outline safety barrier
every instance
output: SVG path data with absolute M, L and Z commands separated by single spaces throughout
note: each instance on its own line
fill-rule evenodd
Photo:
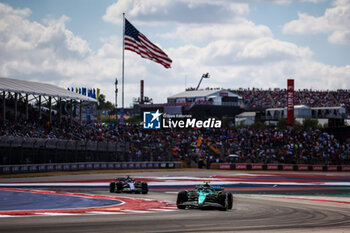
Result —
M 255 170 L 284 171 L 339 171 L 345 171 L 350 172 L 350 165 L 320 165 L 298 164 L 264 164 L 242 163 L 220 163 L 219 165 L 219 169 L 224 170 Z
M 0 174 L 5 174 L 28 173 L 46 172 L 69 171 L 95 170 L 97 170 L 132 169 L 172 169 L 181 167 L 181 162 L 92 162 L 85 162 L 83 163 L 67 163 L 45 164 L 38 164 L 16 165 L 0 165 Z
M 0 148 L 11 148 L 15 149 L 20 148 L 37 149 L 41 148 L 53 150 L 61 150 L 84 151 L 100 151 L 104 152 L 123 151 L 125 146 L 128 150 L 128 143 L 119 142 L 99 141 L 88 141 L 72 140 L 52 139 L 23 137 L 3 136 L 0 139 Z

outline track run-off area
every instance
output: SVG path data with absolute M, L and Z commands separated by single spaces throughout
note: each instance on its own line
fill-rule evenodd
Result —
M 56 176 L 48 176 L 21 178 L 0 178 L 0 232 L 39 232 L 73 232 L 238 232 L 309 232 L 313 231 L 326 232 L 350 232 L 350 173 L 344 172 L 333 173 L 261 172 L 222 171 L 216 170 L 183 170 L 179 171 L 163 170 L 154 172 L 144 171 L 111 172 L 106 173 L 69 175 L 63 173 Z M 228 211 L 191 209 L 178 210 L 175 205 L 178 192 L 185 189 L 191 189 L 207 180 L 212 184 L 223 186 L 227 192 L 231 192 L 234 197 L 233 209 Z M 109 182 L 116 177 L 122 177 L 129 174 L 138 181 L 148 182 L 150 192 L 146 195 L 140 194 L 109 193 Z

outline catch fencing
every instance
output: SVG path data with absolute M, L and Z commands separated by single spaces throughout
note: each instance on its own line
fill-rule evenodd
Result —
M 257 170 L 279 171 L 330 171 L 334 172 L 339 171 L 343 171 L 350 172 L 350 165 L 320 165 L 298 164 L 265 164 L 243 163 L 220 163 L 218 167 L 219 169 L 224 170 L 252 170 L 259 171 Z
M 27 173 L 48 172 L 71 171 L 98 170 L 109 170 L 132 169 L 172 169 L 181 167 L 181 162 L 97 162 L 91 163 L 87 162 L 85 163 L 74 163 L 40 164 L 13 165 L 0 165 L 0 174 L 8 174 Z
M 2 136 L 0 139 L 0 173 L 10 173 L 54 171 L 99 169 L 119 169 L 160 168 L 164 168 L 164 163 L 166 168 L 171 168 L 173 160 L 173 158 L 167 149 L 156 143 L 144 143 L 128 141 L 109 141 L 69 140 L 46 138 L 39 138 L 16 136 Z M 135 153 L 138 151 L 142 153 Z

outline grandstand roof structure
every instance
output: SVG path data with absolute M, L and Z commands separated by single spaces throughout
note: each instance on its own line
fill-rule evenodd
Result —
M 67 99 L 78 100 L 92 102 L 97 102 L 97 100 L 74 92 L 69 91 L 65 89 L 51 84 L 45 83 L 36 82 L 21 80 L 6 78 L 0 78 L 0 91 L 5 91 L 9 92 L 22 93 L 33 95 L 39 95 Z
M 168 97 L 168 99 L 179 98 L 183 98 L 200 97 L 205 97 L 210 96 L 219 92 L 227 92 L 227 90 L 215 89 L 211 89 L 209 90 L 190 90 L 179 93 L 172 96 Z M 238 97 L 239 98 L 243 98 L 236 94 L 232 93 L 234 95 Z
M 220 91 L 221 90 L 193 90 L 189 91 L 185 91 L 174 95 L 167 98 L 176 98 L 196 97 L 203 97 L 211 95 Z

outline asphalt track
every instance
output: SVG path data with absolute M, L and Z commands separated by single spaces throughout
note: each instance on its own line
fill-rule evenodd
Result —
M 232 210 L 226 211 L 190 209 L 182 210 L 164 209 L 153 212 L 149 211 L 136 211 L 125 214 L 104 212 L 104 214 L 80 214 L 48 216 L 6 217 L 0 218 L 0 232 L 322 232 L 350 232 L 350 191 L 348 183 L 350 179 L 350 173 L 320 173 L 320 177 L 314 173 L 309 177 L 313 182 L 314 188 L 305 186 L 304 182 L 305 177 L 298 177 L 301 187 L 293 186 L 279 188 L 275 186 L 288 179 L 293 179 L 294 173 L 290 176 L 283 174 L 276 174 L 274 181 L 276 185 L 269 187 L 231 187 L 226 189 L 234 194 L 234 206 Z M 126 198 L 145 198 L 173 204 L 176 200 L 176 195 L 179 189 L 173 188 L 151 188 L 149 194 L 145 195 L 119 194 L 110 194 L 106 188 L 78 187 L 42 187 L 41 190 L 46 190 L 71 193 L 79 195 L 109 196 L 113 198 L 121 197 Z M 89 175 L 80 175 L 30 178 L 0 179 L 0 183 L 13 182 L 60 182 L 69 180 L 77 182 L 87 180 L 107 180 L 121 174 L 93 174 Z M 139 177 L 191 177 L 195 180 L 199 177 L 206 177 L 217 176 L 223 178 L 236 174 L 232 172 L 209 171 L 189 172 L 184 171 L 180 172 L 148 172 L 127 174 Z M 42 199 L 38 198 L 31 204 L 40 208 Z M 327 185 L 321 187 L 317 185 L 325 181 L 331 182 L 337 186 Z M 3 203 L 0 207 L 0 211 L 5 208 Z M 72 200 L 67 200 L 66 203 L 72 203 Z M 11 194 L 7 200 L 11 202 Z M 278 177 L 283 180 L 277 182 Z M 7 210 L 12 208 L 6 205 Z

